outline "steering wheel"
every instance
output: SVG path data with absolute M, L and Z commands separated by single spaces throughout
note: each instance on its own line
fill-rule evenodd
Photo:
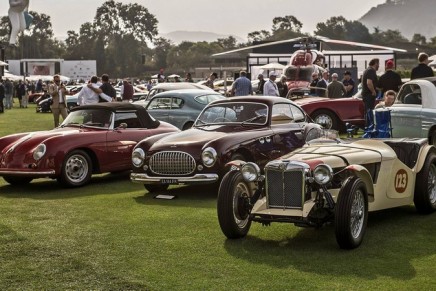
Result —
M 216 122 L 223 121 L 231 122 L 233 121 L 225 117 L 219 117 L 217 118 L 212 122 Z

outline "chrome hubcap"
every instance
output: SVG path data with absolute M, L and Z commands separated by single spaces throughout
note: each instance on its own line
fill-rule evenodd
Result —
M 362 191 L 361 190 L 357 190 L 354 196 L 354 199 L 351 208 L 351 219 L 350 223 L 351 233 L 353 237 L 354 238 L 358 238 L 362 230 L 365 216 L 365 204 L 364 195 Z
M 321 114 L 315 118 L 315 123 L 322 125 L 324 128 L 329 129 L 333 126 L 332 125 L 333 122 L 329 115 L 323 114 Z
M 244 203 L 249 196 L 249 190 L 246 184 L 242 182 L 238 183 L 234 190 L 233 201 L 233 213 L 236 224 L 241 228 L 245 227 L 247 225 L 248 221 L 248 215 L 249 214 L 244 211 L 245 206 Z
M 71 181 L 75 182 L 79 182 L 83 181 L 86 177 L 88 173 L 89 167 L 87 160 L 82 156 L 80 155 L 72 155 L 68 160 L 65 167 L 66 175 Z

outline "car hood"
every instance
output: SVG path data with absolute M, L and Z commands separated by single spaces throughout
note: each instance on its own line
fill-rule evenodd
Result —
M 40 131 L 29 133 L 15 140 L 1 150 L 4 152 L 18 150 L 25 152 L 31 150 L 38 145 L 48 139 L 53 137 L 70 135 L 88 131 L 90 130 L 83 128 L 82 129 L 78 128 L 77 129 L 73 128 L 58 128 L 53 130 L 45 131 Z
M 221 125 L 214 125 L 212 126 L 208 126 L 190 129 L 166 136 L 155 143 L 150 148 L 151 151 L 166 150 L 183 150 L 188 149 L 192 151 L 199 148 L 201 149 L 205 144 L 222 138 L 231 136 L 231 138 L 234 143 L 238 143 L 243 140 L 246 140 L 257 135 L 259 138 L 262 134 L 250 127 Z M 264 130 L 264 128 L 258 130 L 260 131 Z M 252 132 L 256 131 L 256 133 Z
M 392 148 L 381 141 L 373 140 L 363 140 L 351 143 L 327 144 L 315 144 L 307 145 L 288 154 L 280 158 L 282 160 L 293 160 L 305 162 L 312 166 L 318 164 L 314 161 L 328 164 L 333 168 L 343 167 L 354 164 L 358 165 L 381 162 L 383 160 L 395 159 L 396 155 Z

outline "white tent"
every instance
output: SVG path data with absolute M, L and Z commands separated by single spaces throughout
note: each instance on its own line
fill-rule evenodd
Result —
M 271 64 L 267 64 L 259 67 L 259 69 L 270 70 L 283 70 L 286 66 L 279 63 L 269 63 Z

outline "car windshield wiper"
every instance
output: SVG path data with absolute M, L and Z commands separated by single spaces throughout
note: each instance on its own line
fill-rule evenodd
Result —
M 262 118 L 266 118 L 266 116 L 262 115 L 257 115 L 259 116 L 255 116 L 246 120 L 241 123 L 241 125 L 244 125 L 248 123 L 251 123 L 257 120 Z

